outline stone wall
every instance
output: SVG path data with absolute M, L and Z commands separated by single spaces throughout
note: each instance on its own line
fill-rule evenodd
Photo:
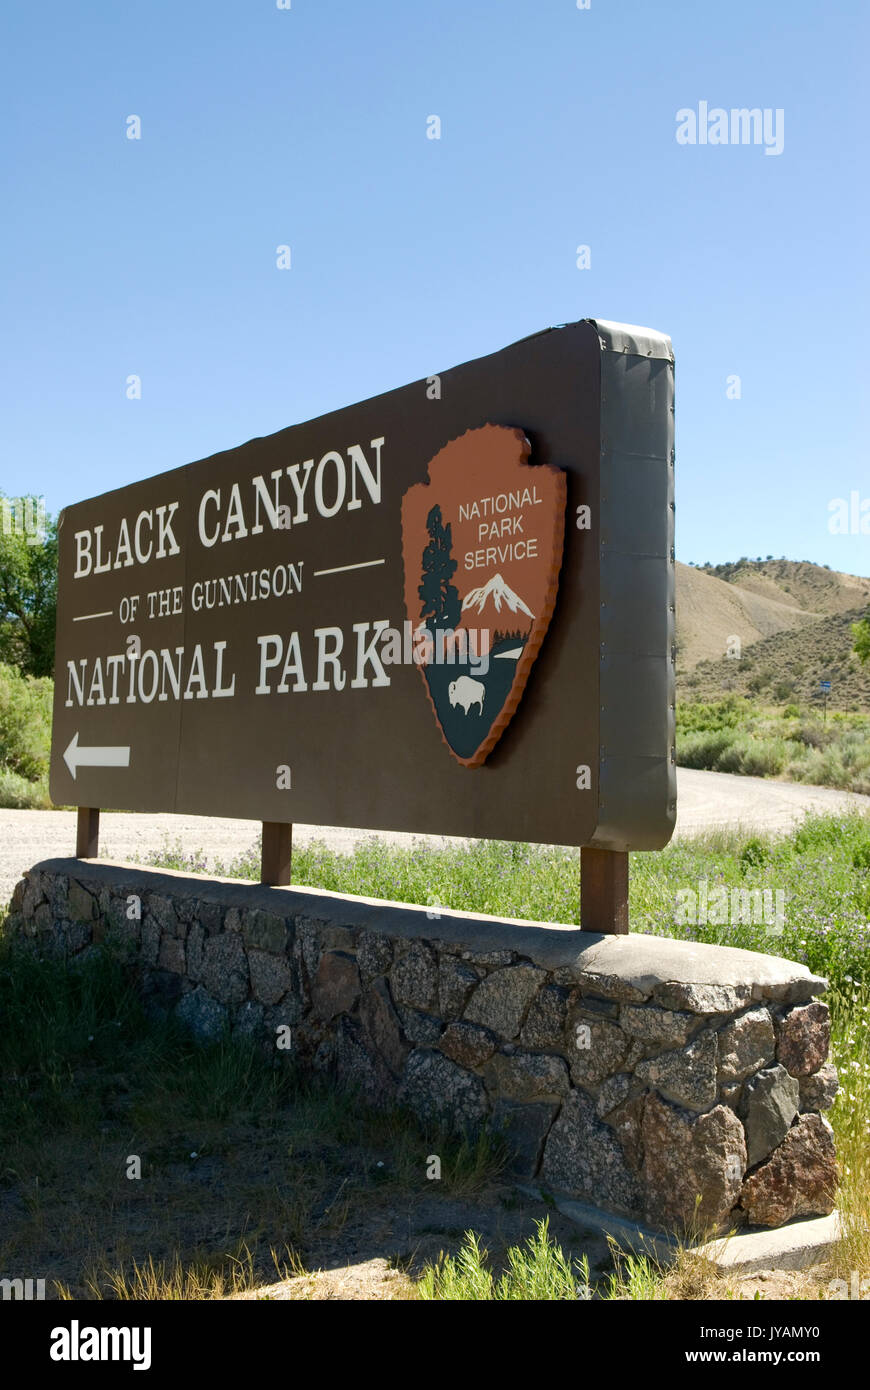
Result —
M 487 1123 L 505 1132 L 516 1177 L 670 1231 L 697 1218 L 709 1228 L 782 1224 L 796 1216 L 826 1214 L 833 1209 L 836 1169 L 830 1126 L 822 1114 L 837 1094 L 836 1071 L 826 1062 L 830 1032 L 827 1007 L 815 998 L 827 985 L 799 964 L 752 952 L 648 936 L 600 937 L 569 928 L 444 913 L 303 889 L 273 888 L 71 858 L 40 863 L 16 886 L 9 927 L 38 949 L 78 956 L 102 941 L 128 953 L 152 1007 L 173 1012 L 204 1040 L 229 1031 L 261 1040 L 276 1056 L 279 1037 L 300 1064 L 357 1086 L 373 1104 L 401 1103 L 424 1119 L 473 1130 Z

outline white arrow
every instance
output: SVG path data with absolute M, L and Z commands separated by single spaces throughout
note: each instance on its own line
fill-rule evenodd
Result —
M 64 753 L 63 757 L 72 776 L 75 781 L 78 767 L 87 766 L 114 767 L 128 767 L 130 762 L 130 746 L 78 747 L 78 732 L 76 732 Z

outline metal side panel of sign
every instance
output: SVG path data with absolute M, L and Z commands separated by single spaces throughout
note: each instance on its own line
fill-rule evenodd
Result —
M 651 331 L 585 320 L 531 336 L 491 356 L 66 509 L 60 518 L 57 648 L 50 794 L 57 803 L 631 849 L 661 847 L 673 829 L 673 361 L 668 340 Z

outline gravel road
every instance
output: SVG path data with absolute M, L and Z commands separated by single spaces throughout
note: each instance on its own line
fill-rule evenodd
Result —
M 678 836 L 689 837 L 720 827 L 740 828 L 749 831 L 785 831 L 809 812 L 839 813 L 854 807 L 870 814 L 870 798 L 826 788 L 681 768 L 678 772 Z M 101 817 L 100 856 L 116 860 L 144 859 L 151 851 L 179 842 L 186 853 L 202 851 L 210 866 L 228 861 L 254 844 L 260 828 L 258 821 L 162 814 L 107 813 Z M 23 870 L 44 858 L 72 855 L 75 843 L 75 812 L 0 810 L 0 903 L 6 902 Z M 293 832 L 296 844 L 322 838 L 335 850 L 348 851 L 373 832 L 364 830 L 296 825 Z M 380 832 L 389 842 L 409 846 L 415 839 L 444 844 L 451 843 L 447 837 L 418 837 L 398 832 Z

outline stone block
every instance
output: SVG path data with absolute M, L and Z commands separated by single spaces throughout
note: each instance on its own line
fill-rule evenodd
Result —
M 262 950 L 248 948 L 247 955 L 252 994 L 255 1000 L 266 1006 L 277 1004 L 293 986 L 293 974 L 285 959 Z
M 838 1172 L 830 1127 L 820 1114 L 804 1114 L 788 1134 L 769 1159 L 746 1178 L 741 1194 L 741 1205 L 750 1224 L 772 1227 L 801 1216 L 825 1216 L 834 1210 Z
M 563 1059 L 549 1054 L 518 1052 L 511 1055 L 496 1052 L 484 1066 L 483 1074 L 490 1097 L 519 1102 L 558 1102 L 570 1089 L 570 1080 L 567 1066 Z
M 205 989 L 200 986 L 181 997 L 175 1009 L 175 1015 L 200 1041 L 207 1042 L 219 1041 L 225 1030 L 228 1022 L 228 1013 L 226 1008 L 207 993 Z
M 827 1059 L 830 1043 L 830 1019 L 828 1007 L 823 1003 L 817 1001 L 789 1009 L 778 1024 L 776 1058 L 791 1076 L 799 1078 L 806 1077 L 818 1071 Z
M 727 1024 L 719 1031 L 718 1074 L 720 1086 L 742 1081 L 749 1075 L 767 1066 L 774 1060 L 776 1044 L 773 1022 L 767 1008 L 759 1007 L 750 1010 Z
M 829 1109 L 835 1101 L 839 1088 L 838 1074 L 835 1065 L 826 1062 L 816 1073 L 799 1079 L 800 1112 L 819 1112 Z
M 438 984 L 438 969 L 436 956 L 430 947 L 416 941 L 394 965 L 391 974 L 391 990 L 396 1003 L 427 1012 L 437 1006 Z
M 641 1200 L 641 1189 L 636 1177 L 627 1166 L 624 1153 L 612 1129 L 598 1120 L 592 1099 L 573 1089 L 565 1099 L 558 1117 L 553 1123 L 546 1141 L 540 1172 L 541 1180 L 557 1191 L 631 1214 L 636 1211 Z
M 664 1052 L 658 1056 L 641 1062 L 635 1069 L 636 1077 L 660 1092 L 662 1096 L 689 1110 L 702 1111 L 714 1106 L 717 1096 L 717 1042 L 715 1033 L 705 1031 L 683 1049 Z
M 243 945 L 239 935 L 232 932 L 224 932 L 219 935 L 208 937 L 204 942 L 201 966 L 202 982 L 209 994 L 218 1001 L 225 1004 L 237 1004 L 243 1002 L 248 995 L 249 983 L 248 968 Z
M 473 1131 L 479 1128 L 488 1115 L 489 1105 L 484 1085 L 480 1078 L 458 1066 L 438 1050 L 418 1049 L 409 1054 L 399 1091 L 399 1100 L 416 1114 L 421 1120 L 439 1123 L 450 1129 Z
M 546 1138 L 559 1108 L 558 1104 L 541 1102 L 528 1104 L 522 1104 L 500 1099 L 494 1106 L 492 1114 L 492 1126 L 495 1132 L 501 1134 L 509 1151 L 507 1171 L 516 1177 L 531 1179 L 537 1174 Z
M 542 988 L 530 1004 L 520 1036 L 520 1042 L 525 1046 L 535 1048 L 554 1047 L 563 1043 L 567 1022 L 570 991 L 563 986 L 547 985 Z
M 747 1157 L 743 1129 L 738 1118 L 730 1108 L 719 1105 L 701 1115 L 692 1115 L 674 1108 L 655 1094 L 647 1096 L 643 1112 L 642 1133 L 644 1156 L 645 1215 L 648 1221 L 668 1231 L 684 1231 L 700 1228 L 718 1232 L 727 1222 L 740 1193 Z
M 776 1064 L 757 1073 L 745 1083 L 740 1105 L 740 1113 L 745 1126 L 748 1152 L 748 1165 L 752 1167 L 763 1160 L 782 1142 L 798 1112 L 799 1104 L 799 1086 L 797 1080 L 791 1077 L 781 1065 Z
M 360 994 L 361 985 L 358 967 L 354 957 L 342 951 L 328 951 L 322 955 L 311 988 L 312 1007 L 316 1016 L 327 1021 L 340 1014 L 350 1012 L 355 1006 Z
M 438 1044 L 442 1052 L 457 1064 L 467 1069 L 478 1069 L 493 1055 L 498 1045 L 498 1038 L 489 1030 L 463 1020 L 451 1022 L 440 1037 Z
M 489 1028 L 505 1041 L 516 1038 L 530 1003 L 547 977 L 546 972 L 534 966 L 521 964 L 495 970 L 477 985 L 466 1007 L 464 1016 L 467 1020 Z

